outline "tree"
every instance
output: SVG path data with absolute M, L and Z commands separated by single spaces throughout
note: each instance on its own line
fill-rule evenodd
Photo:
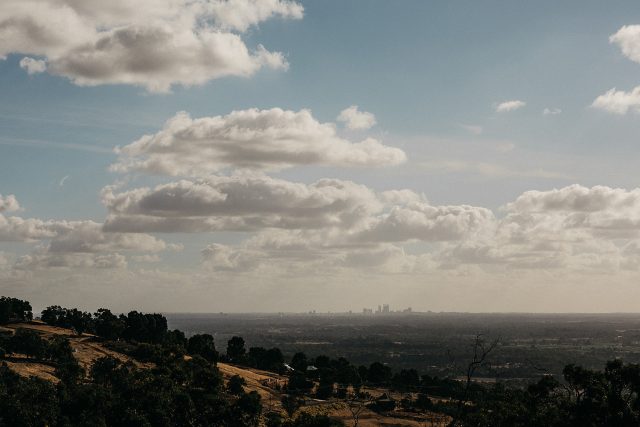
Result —
M 95 333 L 99 336 L 109 340 L 116 340 L 121 337 L 125 328 L 125 323 L 108 309 L 100 308 L 94 315 Z
M 246 351 L 245 346 L 245 342 L 243 338 L 235 336 L 228 341 L 226 353 L 230 361 L 238 363 L 243 361 L 245 357 Z
M 64 326 L 62 323 L 64 322 L 66 310 L 59 306 L 55 305 L 54 306 L 50 306 L 43 310 L 41 314 L 41 320 L 47 324 L 55 326 Z
M 289 376 L 287 387 L 287 391 L 292 394 L 301 394 L 308 393 L 313 387 L 313 382 L 309 381 L 306 377 L 304 373 L 297 371 L 293 371 Z
M 296 352 L 298 353 L 295 353 L 291 360 L 290 366 L 294 369 L 303 373 L 305 373 L 307 369 L 308 365 L 308 361 L 306 356 L 305 354 L 301 352 Z
M 212 363 L 216 363 L 218 359 L 218 353 L 216 350 L 213 336 L 209 334 L 197 334 L 190 337 L 188 341 L 187 348 L 188 353 L 194 355 L 196 354 L 201 356 L 205 359 Z
M 242 395 L 238 400 L 233 407 L 234 411 L 233 421 L 237 422 L 236 426 L 257 426 L 259 422 L 261 411 L 262 413 L 262 406 L 260 402 L 260 395 L 255 391 L 251 391 L 250 393 Z
M 101 384 L 110 384 L 111 381 L 115 379 L 115 371 L 121 364 L 119 360 L 112 357 L 106 356 L 107 357 L 102 357 L 96 360 L 91 368 L 90 375 L 94 382 Z
M 356 392 L 347 395 L 346 403 L 347 401 L 347 407 L 352 417 L 353 423 L 353 427 L 358 427 L 360 417 L 362 413 L 366 408 L 368 404 L 372 402 L 373 400 L 372 396 L 368 393 Z
M 33 317 L 31 304 L 27 301 L 4 296 L 0 298 L 0 323 L 6 323 L 10 321 L 30 321 Z
M 418 372 L 414 369 L 403 369 L 393 377 L 392 382 L 395 388 L 400 391 L 412 391 L 418 388 L 420 384 L 420 378 Z
M 123 332 L 123 337 L 128 340 L 134 340 L 140 342 L 159 344 L 165 341 L 168 329 L 166 318 L 160 314 L 155 313 L 151 314 L 146 314 L 135 311 L 132 311 L 125 316 L 121 314 L 120 319 L 125 323 L 125 328 Z
M 38 333 L 30 329 L 18 328 L 13 336 L 9 339 L 9 346 L 8 350 L 13 353 L 20 353 L 28 355 L 38 359 L 43 359 L 47 354 L 48 345 L 46 341 L 42 339 Z
M 374 385 L 386 385 L 392 377 L 392 371 L 390 367 L 386 366 L 379 362 L 373 362 L 370 366 L 367 372 L 367 376 L 368 382 Z
M 78 335 L 81 335 L 85 332 L 91 330 L 93 326 L 92 317 L 90 313 L 84 312 L 74 308 L 66 311 L 66 319 L 69 325 L 75 330 Z
M 303 401 L 299 397 L 292 395 L 283 395 L 281 399 L 282 406 L 285 411 L 291 419 L 295 413 L 302 405 Z
M 246 381 L 242 377 L 238 375 L 233 375 L 229 380 L 227 384 L 227 390 L 232 394 L 238 396 L 243 395 L 244 391 L 243 385 L 244 387 L 246 385 Z
M 489 343 L 485 341 L 482 334 L 477 334 L 474 341 L 473 350 L 473 358 L 468 364 L 466 370 L 466 378 L 464 387 L 464 391 L 457 403 L 459 417 L 464 415 L 463 413 L 467 406 L 465 403 L 469 398 L 469 394 L 472 381 L 477 369 L 486 365 L 489 356 L 499 343 L 499 338 Z

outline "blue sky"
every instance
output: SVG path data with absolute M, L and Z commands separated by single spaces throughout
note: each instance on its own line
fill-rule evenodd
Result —
M 102 196 L 105 187 L 118 183 L 121 192 L 188 179 L 195 182 L 209 177 L 108 170 L 119 158 L 112 150 L 161 131 L 166 121 L 182 110 L 193 118 L 225 116 L 233 111 L 280 109 L 295 112 L 308 108 L 318 123 L 335 123 L 337 137 L 355 143 L 368 137 L 405 152 L 407 161 L 384 168 L 306 163 L 264 172 L 271 178 L 307 185 L 324 178 L 352 181 L 377 193 L 405 188 L 423 197 L 425 206 L 474 206 L 493 213 L 492 225 L 470 235 L 378 240 L 367 250 L 416 256 L 422 260 L 390 259 L 406 290 L 399 293 L 385 285 L 386 272 L 379 272 L 372 296 L 408 305 L 416 294 L 424 297 L 423 309 L 551 311 L 635 311 L 640 307 L 625 305 L 618 307 L 612 299 L 600 307 L 598 295 L 603 275 L 614 269 L 621 293 L 637 276 L 629 248 L 636 244 L 635 227 L 622 236 L 607 236 L 599 251 L 583 246 L 594 234 L 603 239 L 602 216 L 612 224 L 631 217 L 617 205 L 590 210 L 551 208 L 553 218 L 538 219 L 528 232 L 535 234 L 543 230 L 569 233 L 564 240 L 527 241 L 530 247 L 515 247 L 516 254 L 495 254 L 481 262 L 451 255 L 471 246 L 482 253 L 500 251 L 508 244 L 486 234 L 509 228 L 505 218 L 526 214 L 541 215 L 541 210 L 523 212 L 507 207 L 532 190 L 575 201 L 575 190 L 585 197 L 605 197 L 593 187 L 602 185 L 626 200 L 637 186 L 638 102 L 623 114 L 591 104 L 612 88 L 629 93 L 640 84 L 640 63 L 609 38 L 624 27 L 640 23 L 640 10 L 634 2 L 533 2 L 315 1 L 291 2 L 273 0 L 271 15 L 247 23 L 246 28 L 230 28 L 229 15 L 214 16 L 213 30 L 236 34 L 252 53 L 262 44 L 270 52 L 281 52 L 287 65 L 263 66 L 249 74 L 207 79 L 188 87 L 175 82 L 168 93 L 155 93 L 143 84 L 111 84 L 122 77 L 114 70 L 112 80 L 82 84 L 79 69 L 64 68 L 69 54 L 34 42 L 26 48 L 0 32 L 0 54 L 7 53 L 0 69 L 0 196 L 15 195 L 22 209 L 0 214 L 42 220 L 103 222 L 111 213 Z M 132 281 L 152 268 L 158 274 L 177 275 L 192 284 L 175 305 L 180 309 L 205 311 L 210 307 L 198 301 L 203 283 L 220 274 L 249 292 L 290 293 L 283 280 L 296 289 L 292 306 L 307 308 L 309 266 L 294 258 L 287 261 L 300 267 L 295 273 L 230 268 L 228 255 L 235 260 L 258 254 L 261 260 L 285 257 L 251 246 L 250 239 L 279 229 L 270 225 L 263 228 L 141 231 L 182 249 L 153 254 L 157 261 L 150 267 L 139 261 L 145 250 L 127 253 L 126 274 L 120 269 L 117 280 Z M 0 251 L 7 260 L 0 286 L 19 293 L 18 283 L 40 296 L 46 279 L 18 276 L 21 256 L 52 250 L 52 242 L 65 238 L 57 232 L 38 238 L 8 238 L 0 242 Z M 480 283 L 474 292 L 486 293 L 495 286 L 510 296 L 476 305 L 473 298 L 452 305 L 450 292 L 463 292 L 465 275 Z M 335 119 L 342 110 L 353 105 L 376 116 L 376 124 L 369 129 L 350 130 Z M 333 287 L 366 276 L 361 267 L 341 264 L 340 271 L 327 272 L 326 283 Z M 262 308 L 244 302 L 229 290 L 231 310 L 280 310 L 289 308 L 275 296 Z M 590 297 L 580 302 L 562 304 L 558 295 L 574 291 L 585 273 L 589 277 Z M 305 235 L 307 241 L 322 241 L 323 256 L 347 258 L 324 236 L 337 230 L 314 228 L 315 236 Z M 225 246 L 225 266 L 208 265 L 204 248 L 213 243 Z M 66 266 L 49 273 L 39 270 L 33 276 L 52 274 L 63 284 L 66 277 L 92 273 L 83 268 Z M 348 298 L 342 306 L 327 298 L 319 300 L 317 309 L 352 309 L 360 303 Z M 47 71 L 28 74 L 20 64 L 25 56 L 47 64 Z M 548 275 L 563 277 L 551 304 L 546 298 Z M 602 215 L 586 221 L 594 228 L 574 234 L 576 215 Z M 141 26 L 134 14 L 122 14 L 113 28 Z M 176 308 L 163 290 L 150 306 L 165 310 Z M 448 290 L 444 291 L 436 285 L 422 286 L 424 276 L 433 272 Z M 6 16 L 29 14 L 10 1 L 2 10 Z M 498 112 L 500 103 L 519 100 L 524 105 L 511 111 Z M 81 303 L 93 307 L 100 292 L 85 292 Z M 515 265 L 519 255 L 545 268 Z M 276 232 L 312 233 L 307 229 L 285 226 Z M 545 265 L 549 259 L 567 257 L 566 266 Z M 396 206 L 391 203 L 375 214 L 387 218 Z M 67 5 L 81 17 L 87 12 L 69 0 Z M 536 252 L 544 244 L 555 245 L 553 254 Z M 233 168 L 210 172 L 215 175 L 235 176 Z M 103 290 L 113 286 L 115 276 L 104 279 Z M 180 0 L 165 1 L 181 13 Z M 631 34 L 625 38 L 632 46 L 640 41 Z M 524 277 L 518 285 L 512 285 L 512 277 Z M 120 255 L 130 249 L 116 248 L 111 251 Z M 227 12 L 237 14 L 231 0 Z M 503 285 L 482 285 L 497 280 Z M 320 248 L 307 249 L 316 256 Z M 452 277 L 452 263 L 459 271 Z

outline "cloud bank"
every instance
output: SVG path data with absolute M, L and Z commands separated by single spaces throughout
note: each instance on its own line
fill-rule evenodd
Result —
M 318 122 L 309 110 L 291 111 L 274 108 L 267 110 L 250 109 L 233 112 L 227 115 L 193 119 L 183 111 L 167 121 L 163 129 L 155 134 L 145 136 L 136 141 L 117 150 L 119 161 L 111 167 L 113 171 L 122 172 L 138 171 L 152 174 L 174 176 L 204 176 L 231 169 L 276 170 L 297 166 L 312 165 L 352 167 L 373 167 L 398 165 L 406 160 L 406 155 L 402 150 L 384 145 L 371 137 L 358 142 L 352 142 L 337 136 L 334 124 Z
M 133 3 L 127 0 L 113 0 L 106 2 L 93 0 L 7 0 L 0 3 L 0 58 L 13 54 L 30 55 L 21 60 L 20 66 L 30 74 L 45 72 L 66 77 L 79 86 L 93 86 L 107 84 L 124 84 L 141 86 L 152 92 L 167 92 L 175 85 L 190 86 L 203 84 L 214 79 L 226 76 L 251 76 L 262 68 L 286 69 L 288 65 L 283 53 L 269 51 L 261 45 L 249 49 L 241 35 L 251 27 L 271 18 L 302 19 L 304 9 L 296 2 L 285 0 L 144 0 Z

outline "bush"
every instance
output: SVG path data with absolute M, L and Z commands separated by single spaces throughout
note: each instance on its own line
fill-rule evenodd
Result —
M 241 395 L 245 392 L 243 386 L 246 385 L 246 381 L 242 377 L 238 375 L 233 375 L 229 380 L 227 384 L 227 389 L 231 394 L 236 395 Z

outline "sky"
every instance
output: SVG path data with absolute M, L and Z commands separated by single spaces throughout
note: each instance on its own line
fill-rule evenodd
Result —
M 635 2 L 567 1 L 515 2 L 511 1 L 201 0 L 4 0 L 0 7 L 0 294 L 30 299 L 37 310 L 52 304 L 94 309 L 200 312 L 356 311 L 388 302 L 393 309 L 487 312 L 640 312 L 640 203 L 638 141 L 640 124 L 640 8 Z

